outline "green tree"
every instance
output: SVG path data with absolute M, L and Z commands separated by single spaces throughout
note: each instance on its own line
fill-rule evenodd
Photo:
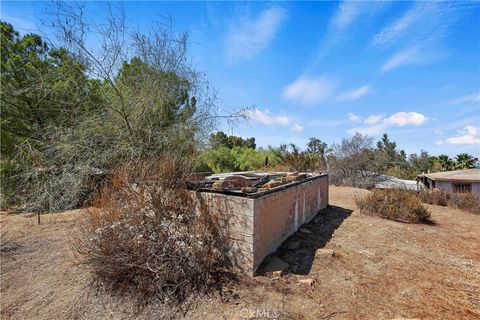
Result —
M 448 171 L 453 169 L 454 164 L 453 160 L 447 155 L 443 154 L 438 156 L 437 155 L 437 160 L 440 166 L 442 172 L 443 171 Z
M 216 173 L 225 172 L 245 171 L 258 170 L 264 168 L 265 164 L 265 160 L 267 157 L 269 166 L 274 166 L 280 164 L 282 161 L 281 156 L 271 148 L 267 149 L 254 149 L 246 147 L 241 147 L 237 146 L 230 148 L 224 145 L 222 145 L 215 148 L 206 150 L 202 153 L 201 157 L 204 163 L 206 163 L 210 170 Z
M 458 169 L 466 169 L 473 168 L 474 166 L 474 158 L 470 155 L 466 153 L 459 153 L 455 158 L 455 168 Z
M 326 167 L 325 158 L 325 153 L 327 152 L 328 148 L 328 147 L 327 143 L 323 142 L 319 139 L 314 137 L 310 137 L 312 138 L 309 138 L 309 142 L 307 144 L 307 150 L 306 152 L 310 159 L 311 165 L 313 168 L 310 169 L 322 169 Z
M 412 178 L 417 175 L 422 173 L 423 172 L 430 172 L 432 169 L 434 164 L 435 158 L 435 157 L 430 156 L 427 151 L 423 150 L 421 150 L 420 154 L 416 154 L 416 153 L 410 155 L 409 158 L 409 162 L 412 167 Z
M 32 191 L 34 177 L 42 171 L 36 169 L 52 166 L 44 162 L 43 151 L 51 145 L 52 133 L 76 127 L 87 117 L 102 110 L 105 105 L 103 81 L 87 78 L 84 65 L 64 48 L 51 49 L 37 34 L 26 34 L 22 36 L 7 22 L 0 20 L 0 35 L 1 51 L 0 58 L 1 84 L 0 97 L 1 157 L 0 169 L 2 194 L 2 206 L 20 203 L 24 191 Z M 56 138 L 56 143 L 62 140 Z
M 1 134 L 2 142 L 1 147 L 2 157 L 11 157 L 16 146 L 28 139 L 34 142 L 43 142 L 47 139 L 45 130 L 51 127 L 67 127 L 77 123 L 86 114 L 102 107 L 101 81 L 86 78 L 84 66 L 64 49 L 49 49 L 48 45 L 37 34 L 28 34 L 21 36 L 8 22 L 0 21 L 1 63 Z
M 406 155 L 404 150 L 397 151 L 397 146 L 396 142 L 390 140 L 387 133 L 384 133 L 381 140 L 378 141 L 376 145 L 379 152 L 383 153 L 386 161 L 388 162 L 389 166 L 393 166 L 399 163 L 406 162 Z
M 219 132 L 212 133 L 209 138 L 210 146 L 214 148 L 221 146 L 225 146 L 231 149 L 235 147 L 244 147 L 254 149 L 256 148 L 255 139 L 254 137 L 244 139 L 240 137 L 231 135 L 231 136 L 227 135 L 222 131 L 217 131 Z
M 307 151 L 309 154 L 313 154 L 321 156 L 323 158 L 328 146 L 327 143 L 323 142 L 319 139 L 314 137 L 310 137 L 308 142 L 307 145 Z

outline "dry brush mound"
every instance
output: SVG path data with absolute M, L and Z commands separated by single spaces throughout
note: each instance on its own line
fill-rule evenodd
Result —
M 470 192 L 461 193 L 447 192 L 444 190 L 437 190 L 433 191 L 423 191 L 419 193 L 419 197 L 422 202 L 434 205 L 447 206 L 454 208 L 465 210 L 475 214 L 480 214 L 480 199 L 477 198 L 474 193 Z
M 219 227 L 218 217 L 204 210 L 195 210 L 195 204 L 190 194 L 184 187 L 184 175 L 173 161 L 164 161 L 151 164 L 144 163 L 122 168 L 109 178 L 109 182 L 94 196 L 93 207 L 79 225 L 79 231 L 75 238 L 75 246 L 85 265 L 93 271 L 94 280 L 113 293 L 126 293 L 134 295 L 141 301 L 148 301 L 154 298 L 175 303 L 183 302 L 190 294 L 210 292 L 221 287 L 227 281 L 233 279 L 232 265 L 227 255 L 229 249 Z
M 378 216 L 383 218 L 408 223 L 426 223 L 430 222 L 430 212 L 423 206 L 421 202 L 415 194 L 408 190 L 396 189 L 386 190 L 374 189 L 370 194 L 363 198 L 357 198 L 356 201 L 357 205 L 362 213 Z

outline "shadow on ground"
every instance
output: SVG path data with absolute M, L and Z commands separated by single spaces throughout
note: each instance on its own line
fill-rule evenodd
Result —
M 309 223 L 304 225 L 295 233 L 287 239 L 277 251 L 272 254 L 290 265 L 288 271 L 293 274 L 302 275 L 306 275 L 310 273 L 315 255 L 318 249 L 323 248 L 330 240 L 336 229 L 340 227 L 344 220 L 350 216 L 352 210 L 336 206 L 330 206 L 320 211 Z

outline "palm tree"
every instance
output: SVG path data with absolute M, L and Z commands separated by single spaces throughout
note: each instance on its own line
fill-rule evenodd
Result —
M 454 163 L 452 159 L 447 155 L 442 154 L 437 157 L 439 163 L 442 171 L 447 171 L 452 170 Z
M 464 169 L 473 168 L 474 166 L 474 158 L 470 155 L 466 153 L 460 153 L 462 154 L 458 154 L 455 158 L 455 167 L 458 169 Z

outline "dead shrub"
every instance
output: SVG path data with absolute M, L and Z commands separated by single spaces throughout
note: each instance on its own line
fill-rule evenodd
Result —
M 356 201 L 357 205 L 362 213 L 378 216 L 387 219 L 408 223 L 426 223 L 430 222 L 430 213 L 422 204 L 415 194 L 408 190 L 396 189 L 383 190 L 379 189 L 374 189 L 369 195 L 364 198 L 357 198 Z
M 227 254 L 228 248 L 219 226 L 219 218 L 205 210 L 196 211 L 194 201 L 189 193 L 184 187 L 185 175 L 180 166 L 175 161 L 167 160 L 162 162 L 148 163 L 141 163 L 128 167 L 123 167 L 110 176 L 107 184 L 98 191 L 86 216 L 79 224 L 78 233 L 75 237 L 75 247 L 81 255 L 83 263 L 93 271 L 95 282 L 101 284 L 111 293 L 128 293 L 138 298 L 138 301 L 150 301 L 155 298 L 172 303 L 180 303 L 193 293 L 205 293 L 220 289 L 226 281 L 233 279 L 232 266 Z
M 424 203 L 435 205 L 446 206 L 448 205 L 450 195 L 446 192 L 444 190 L 440 190 L 435 192 L 425 191 L 420 191 L 418 194 L 419 199 Z
M 480 214 L 480 200 L 474 194 L 469 192 L 461 193 L 447 192 L 444 190 L 436 190 L 434 191 L 423 191 L 419 192 L 418 196 L 422 202 L 434 205 L 447 206 L 454 208 L 465 210 L 475 214 Z

